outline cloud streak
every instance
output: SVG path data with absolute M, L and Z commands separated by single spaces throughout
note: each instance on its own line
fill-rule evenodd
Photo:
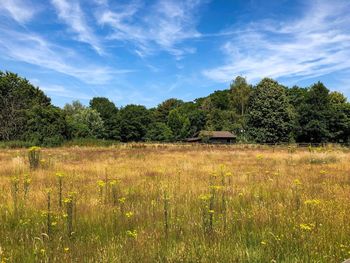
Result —
M 224 65 L 214 68 L 204 70 L 203 75 L 217 82 L 227 82 L 237 75 L 242 75 L 253 81 L 257 81 L 262 77 L 303 79 L 312 78 L 350 68 L 350 26 L 350 17 L 348 13 L 350 9 L 350 5 L 348 1 L 329 2 L 320 0 L 312 2 L 301 19 L 287 22 L 271 21 L 263 21 L 259 23 L 254 23 L 243 29 L 233 31 L 233 37 L 222 45 L 221 49 L 226 58 Z
M 0 11 L 4 10 L 10 16 L 19 23 L 22 24 L 31 20 L 35 13 L 35 11 L 31 6 L 30 8 L 31 4 L 30 1 L 18 0 L 1 0 L 0 3 Z
M 59 19 L 65 23 L 70 29 L 73 32 L 77 35 L 77 40 L 89 44 L 99 55 L 103 54 L 103 50 L 98 37 L 94 34 L 92 29 L 88 25 L 83 12 L 80 6 L 78 1 L 56 0 L 51 0 L 52 3 L 56 9 Z
M 135 48 L 135 53 L 142 57 L 155 53 L 159 49 L 167 52 L 179 58 L 186 53 L 191 53 L 195 51 L 194 49 L 179 46 L 185 40 L 201 37 L 201 35 L 196 29 L 195 11 L 202 3 L 202 1 L 196 0 L 159 0 L 149 7 L 135 1 L 115 9 L 111 9 L 105 1 L 100 10 L 96 14 L 99 25 L 110 27 L 114 31 L 108 37 L 109 39 L 128 42 L 134 44 Z
M 0 56 L 17 61 L 20 61 L 34 65 L 70 76 L 71 76 L 85 83 L 99 85 L 107 83 L 110 80 L 116 75 L 131 72 L 127 70 L 122 70 L 112 69 L 108 67 L 102 66 L 87 62 L 86 60 L 70 49 L 58 46 L 53 44 L 42 37 L 32 33 L 22 32 L 17 32 L 0 28 Z

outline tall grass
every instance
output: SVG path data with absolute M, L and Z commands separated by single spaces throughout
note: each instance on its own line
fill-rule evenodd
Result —
M 345 148 L 291 149 L 287 147 L 263 148 L 252 148 L 239 146 L 223 147 L 172 145 L 163 148 L 145 144 L 141 147 L 97 148 L 68 148 L 42 149 L 41 158 L 50 158 L 50 166 L 30 169 L 29 165 L 17 166 L 27 159 L 27 150 L 0 150 L 0 262 L 339 262 L 350 257 L 350 175 L 349 151 Z

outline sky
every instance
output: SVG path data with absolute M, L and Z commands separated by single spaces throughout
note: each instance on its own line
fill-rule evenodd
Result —
M 61 106 L 74 100 L 87 104 L 92 97 L 107 97 L 119 107 L 129 104 L 141 104 L 152 108 L 168 98 L 177 98 L 188 101 L 205 96 L 216 90 L 227 89 L 234 78 L 239 75 L 246 77 L 249 83 L 255 84 L 265 77 L 271 77 L 288 86 L 298 85 L 306 87 L 317 81 L 321 81 L 331 90 L 338 90 L 350 98 L 350 1 L 344 0 L 155 0 L 0 0 L 0 70 L 18 73 L 43 90 L 51 98 L 54 105 Z

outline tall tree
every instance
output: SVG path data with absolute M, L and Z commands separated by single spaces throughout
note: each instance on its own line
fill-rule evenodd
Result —
M 30 111 L 34 106 L 45 107 L 50 105 L 50 100 L 42 91 L 30 84 L 28 80 L 20 77 L 16 74 L 8 72 L 4 73 L 0 71 L 0 140 L 11 140 L 20 139 L 27 128 L 26 125 L 30 117 Z
M 299 122 L 301 127 L 301 131 L 298 137 L 298 140 L 304 142 L 311 142 L 315 143 L 326 142 L 329 140 L 331 135 L 329 129 L 330 100 L 329 95 L 329 90 L 325 87 L 323 83 L 319 82 L 311 86 L 306 95 L 304 104 L 300 107 L 300 111 Z
M 250 96 L 252 92 L 252 88 L 251 86 L 247 84 L 246 79 L 240 76 L 239 76 L 231 83 L 230 88 L 231 94 L 233 107 L 237 109 L 238 111 L 242 116 L 245 115 L 249 100 Z
M 165 101 L 158 105 L 157 109 L 156 107 L 155 116 L 157 121 L 166 123 L 167 121 L 168 116 L 171 110 L 175 109 L 181 106 L 184 102 L 182 100 L 174 99 L 176 98 L 172 98 L 165 100 Z
M 249 105 L 248 125 L 248 129 L 247 131 L 253 141 L 261 143 L 272 143 L 289 141 L 291 136 L 293 117 L 293 111 L 286 95 L 285 89 L 276 81 L 265 77 L 256 87 L 251 97 Z
M 174 136 L 175 140 L 180 140 L 185 138 L 189 136 L 190 130 L 190 122 L 188 117 L 181 114 L 180 113 L 178 109 L 173 109 L 175 110 L 170 111 L 168 118 L 168 123 L 167 123 L 170 128 L 171 129 Z
M 145 137 L 150 124 L 152 123 L 152 115 L 144 106 L 131 104 L 124 107 L 120 109 L 119 113 L 120 123 L 120 136 L 122 141 L 140 141 L 145 140 Z
M 103 138 L 108 139 L 120 139 L 119 132 L 120 134 L 120 128 L 118 118 L 118 110 L 114 103 L 107 99 L 108 98 L 100 97 L 94 97 L 90 102 L 90 108 L 91 108 L 97 111 L 100 115 L 104 123 L 104 131 Z

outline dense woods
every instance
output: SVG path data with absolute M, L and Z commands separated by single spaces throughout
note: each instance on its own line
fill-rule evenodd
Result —
M 166 142 L 179 141 L 192 136 L 200 130 L 227 130 L 236 134 L 239 142 L 273 143 L 288 142 L 322 143 L 326 142 L 347 143 L 350 138 L 350 105 L 344 95 L 336 91 L 330 92 L 321 81 L 307 88 L 295 86 L 291 88 L 286 87 L 272 79 L 264 78 L 255 86 L 248 84 L 244 77 L 238 77 L 233 80 L 229 88 L 216 91 L 206 97 L 196 99 L 190 102 L 185 102 L 179 99 L 171 98 L 161 103 L 157 107 L 149 109 L 141 105 L 127 105 L 119 108 L 107 98 L 99 97 L 92 98 L 88 106 L 84 106 L 78 101 L 67 104 L 62 109 L 52 105 L 50 100 L 39 88 L 35 87 L 25 79 L 13 73 L 7 72 L 0 72 L 0 141 L 7 141 L 18 140 L 37 145 L 50 146 L 60 145 L 63 141 L 79 138 L 87 138 L 126 141 L 162 141 Z

